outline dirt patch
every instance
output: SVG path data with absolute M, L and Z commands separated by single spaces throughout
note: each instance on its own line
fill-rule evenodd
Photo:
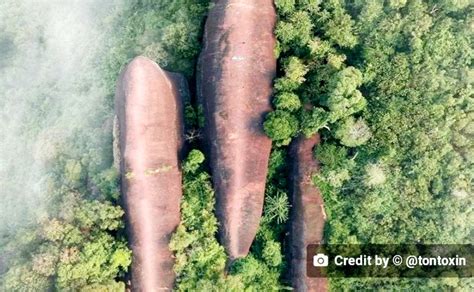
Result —
M 312 175 L 319 170 L 319 166 L 313 155 L 313 149 L 320 141 L 319 135 L 315 135 L 310 138 L 300 137 L 293 142 L 290 149 L 293 161 L 292 170 L 292 191 L 289 242 L 290 276 L 293 288 L 297 291 L 327 291 L 328 286 L 326 278 L 310 278 L 306 276 L 306 248 L 308 244 L 316 244 L 323 241 L 323 235 L 326 218 L 323 201 L 320 191 L 312 184 Z
M 197 84 L 199 102 L 203 105 L 206 118 L 205 132 L 217 202 L 216 214 L 220 223 L 220 239 L 231 260 L 247 255 L 258 228 L 263 206 L 264 193 L 268 162 L 272 142 L 264 133 L 262 127 L 265 114 L 271 110 L 272 81 L 275 76 L 276 60 L 274 55 L 275 39 L 273 33 L 276 17 L 273 0 L 217 0 L 209 13 L 205 28 L 202 53 L 199 60 Z
M 127 222 L 127 230 L 130 236 L 130 244 L 133 254 L 131 277 L 133 291 L 148 291 L 169 290 L 173 288 L 175 276 L 173 269 L 174 260 L 168 246 L 170 238 L 180 221 L 180 201 L 182 194 L 182 176 L 179 163 L 183 140 L 182 102 L 181 97 L 185 88 L 184 78 L 162 70 L 155 62 L 143 57 L 136 57 L 125 69 L 121 75 L 116 92 L 116 111 L 117 115 L 120 157 L 121 185 Z

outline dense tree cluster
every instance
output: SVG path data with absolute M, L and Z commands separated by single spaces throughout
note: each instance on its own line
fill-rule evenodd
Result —
M 128 4 L 121 22 L 115 25 L 123 28 L 115 37 L 118 43 L 110 53 L 114 55 L 110 63 L 109 77 L 112 82 L 117 79 L 116 73 L 124 64 L 123 59 L 129 60 L 138 55 L 143 55 L 157 62 L 161 67 L 171 71 L 180 72 L 189 77 L 193 75 L 197 56 L 200 51 L 200 38 L 202 33 L 203 19 L 207 12 L 209 5 L 209 0 L 177 0 L 169 1 L 165 0 L 149 1 L 133 0 Z
M 340 146 L 338 142 L 351 147 L 352 140 L 365 139 L 361 133 L 365 133 L 367 125 L 354 118 L 350 118 L 335 130 L 335 136 L 341 140 L 336 142 L 327 130 L 323 131 L 326 142 L 316 150 L 316 155 L 324 165 L 322 177 L 324 181 L 337 181 L 343 176 L 346 180 L 335 189 L 331 182 L 327 187 L 331 188 L 329 202 L 349 196 L 351 201 L 344 200 L 344 209 L 338 210 L 345 220 L 357 223 L 357 229 L 342 228 L 362 242 L 465 242 L 468 238 L 470 221 L 462 223 L 457 218 L 472 220 L 472 211 L 466 207 L 472 203 L 472 168 L 471 147 L 466 139 L 473 139 L 468 127 L 472 124 L 472 81 L 468 77 L 473 53 L 470 32 L 471 10 L 466 10 L 462 4 L 427 2 L 413 0 L 387 5 L 361 2 L 345 4 L 345 8 L 354 20 L 359 44 L 351 53 L 351 61 L 363 72 L 364 80 L 361 89 L 370 106 L 361 114 L 372 130 L 372 137 L 367 144 L 351 150 Z M 330 232 L 331 238 L 343 241 L 349 234 L 343 235 L 337 227 Z M 378 222 L 377 229 L 373 228 L 370 222 Z
M 181 221 L 171 241 L 170 246 L 171 250 L 175 252 L 176 261 L 174 269 L 177 275 L 177 290 L 182 291 L 198 291 L 211 290 L 215 284 L 223 285 L 223 273 L 227 259 L 223 247 L 217 242 L 216 237 L 217 228 L 218 224 L 214 212 L 215 199 L 209 174 L 201 169 L 201 165 L 204 161 L 204 157 L 203 153 L 197 150 L 192 150 L 183 164 L 184 177 L 183 186 L 183 198 L 181 204 Z
M 276 0 L 279 17 L 275 32 L 278 42 L 276 52 L 279 57 L 280 75 L 275 81 L 275 91 L 276 95 L 274 102 L 275 111 L 268 114 L 264 126 L 266 133 L 279 145 L 287 145 L 293 137 L 301 133 L 308 137 L 324 128 L 337 127 L 334 137 L 339 138 L 343 145 L 354 147 L 364 143 L 371 137 L 371 132 L 365 121 L 360 117 L 355 120 L 353 115 L 358 114 L 366 108 L 366 101 L 359 89 L 362 84 L 363 78 L 360 70 L 346 64 L 347 57 L 345 52 L 353 48 L 358 43 L 354 30 L 355 23 L 344 9 L 340 1 L 326 1 L 320 4 L 316 1 L 298 1 Z
M 472 73 L 472 4 L 468 1 L 423 1 L 419 0 L 387 1 L 356 1 L 334 0 L 324 1 L 276 0 L 279 18 L 276 30 L 278 41 L 277 53 L 280 61 L 280 73 L 275 82 L 274 111 L 268 115 L 264 126 L 267 133 L 278 145 L 288 144 L 292 138 L 301 133 L 307 136 L 319 131 L 323 138 L 322 144 L 315 149 L 315 156 L 322 164 L 322 172 L 315 177 L 315 184 L 323 191 L 329 221 L 326 231 L 326 240 L 336 243 L 470 243 L 471 227 L 474 219 L 472 207 L 472 135 L 471 127 L 473 106 Z M 411 289 L 415 287 L 428 289 L 467 288 L 465 280 L 421 280 L 403 281 L 398 280 L 332 280 L 333 289 L 361 288 Z
M 117 276 L 124 276 L 131 262 L 131 253 L 126 244 L 126 239 L 122 233 L 124 212 L 119 206 L 115 206 L 107 199 L 118 194 L 117 175 L 114 170 L 107 170 L 97 176 L 98 184 L 92 183 L 96 189 L 96 200 L 89 195 L 84 194 L 82 188 L 85 182 L 83 167 L 80 161 L 68 159 L 63 168 L 64 176 L 51 183 L 50 189 L 53 193 L 50 196 L 53 207 L 47 217 L 42 219 L 38 226 L 26 229 L 18 233 L 2 250 L 8 255 L 8 260 L 11 267 L 2 278 L 0 287 L 6 291 L 22 291 L 26 290 L 45 291 L 53 287 L 57 290 L 71 289 L 94 290 L 111 290 L 116 291 L 125 289 L 125 283 L 116 281 Z
M 189 291 L 220 290 L 224 291 L 267 290 L 277 290 L 283 288 L 282 281 L 285 265 L 281 241 L 284 239 L 285 223 L 288 219 L 289 205 L 287 192 L 286 167 L 286 158 L 285 151 L 278 149 L 274 150 L 271 154 L 265 199 L 265 208 L 262 222 L 255 241 L 248 256 L 242 259 L 236 260 L 229 268 L 226 276 L 226 266 L 228 259 L 223 248 L 217 241 L 218 224 L 214 213 L 215 203 L 215 198 L 210 176 L 205 170 L 205 157 L 198 149 L 192 149 L 183 163 L 184 178 L 183 185 L 183 198 L 181 204 L 181 222 L 171 241 L 170 248 L 175 252 L 176 262 L 174 269 L 177 274 L 177 281 L 176 290 L 181 291 Z M 190 104 L 188 111 L 187 120 L 188 127 L 197 127 L 196 112 Z
M 323 163 L 322 172 L 315 180 L 323 192 L 329 219 L 326 235 L 329 242 L 350 243 L 467 243 L 472 241 L 473 210 L 472 185 L 473 174 L 472 145 L 468 140 L 473 138 L 469 128 L 472 123 L 473 103 L 472 72 L 472 5 L 465 1 L 429 1 L 410 0 L 406 1 L 331 1 L 340 3 L 356 37 L 356 44 L 346 52 L 348 62 L 363 74 L 357 80 L 358 89 L 366 99 L 367 107 L 355 118 L 349 118 L 335 128 L 321 130 L 325 143 L 316 149 L 315 155 Z M 332 281 L 333 288 L 350 287 L 394 287 L 436 289 L 470 289 L 467 281 L 445 279 L 441 280 L 385 281 Z M 368 141 L 361 146 L 351 149 L 343 146 L 355 147 L 359 141 Z M 371 129 L 371 137 L 369 141 L 367 127 Z M 321 5 L 322 11 L 328 9 Z
M 6 238 L 0 237 L 0 291 L 125 291 L 124 277 L 131 262 L 131 252 L 128 248 L 123 228 L 124 224 L 123 211 L 119 205 L 120 198 L 118 173 L 113 167 L 112 142 L 113 99 L 116 81 L 121 68 L 137 55 L 146 55 L 171 71 L 179 71 L 191 76 L 194 70 L 196 57 L 200 48 L 199 39 L 202 28 L 202 21 L 208 6 L 208 1 L 177 0 L 173 1 L 130 1 L 122 6 L 117 6 L 107 19 L 101 19 L 97 25 L 107 26 L 107 42 L 102 43 L 100 52 L 90 52 L 94 59 L 94 71 L 77 72 L 74 80 L 81 96 L 92 95 L 90 87 L 98 87 L 101 95 L 92 106 L 95 115 L 81 127 L 75 125 L 70 129 L 69 138 L 54 145 L 45 142 L 44 147 L 54 148 L 54 156 L 48 157 L 45 198 L 48 202 L 48 209 L 39 222 L 32 224 L 16 234 Z M 36 98 L 25 129 L 33 136 L 45 122 L 43 111 L 49 109 L 54 95 L 54 86 L 42 84 L 53 89 Z M 201 161 L 196 156 L 185 170 L 191 172 Z M 56 133 L 53 127 L 44 131 L 52 136 Z M 194 177 L 196 185 L 201 177 Z

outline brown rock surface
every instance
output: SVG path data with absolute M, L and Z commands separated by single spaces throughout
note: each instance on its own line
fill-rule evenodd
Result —
M 159 291 L 172 289 L 175 277 L 173 269 L 174 260 L 168 246 L 171 235 L 179 224 L 180 216 L 180 201 L 182 194 L 182 185 L 179 161 L 182 144 L 183 127 L 181 98 L 183 88 L 179 87 L 183 82 L 179 75 L 164 71 L 155 62 L 143 57 L 137 57 L 126 67 L 121 76 L 116 91 L 116 110 L 118 121 L 118 134 L 120 154 L 121 185 L 133 258 L 131 275 L 133 291 Z
M 293 288 L 297 291 L 327 291 L 327 279 L 323 278 L 310 278 L 306 276 L 306 248 L 308 244 L 316 244 L 322 242 L 324 227 L 326 219 L 322 197 L 319 191 L 312 183 L 312 175 L 319 170 L 319 166 L 317 162 L 313 157 L 313 147 L 319 143 L 319 135 L 315 135 L 310 138 L 299 137 L 293 142 L 290 149 L 293 161 L 292 178 L 292 206 L 290 218 L 289 252 L 290 262 L 290 276 Z
M 203 47 L 198 66 L 198 98 L 203 105 L 206 118 L 205 128 L 215 191 L 217 198 L 216 214 L 220 222 L 220 238 L 231 260 L 247 255 L 258 228 L 263 206 L 264 192 L 271 141 L 263 132 L 262 125 L 265 113 L 271 110 L 272 80 L 275 76 L 276 62 L 274 55 L 275 40 L 273 34 L 276 18 L 273 0 L 216 0 L 214 6 L 209 13 L 205 28 Z

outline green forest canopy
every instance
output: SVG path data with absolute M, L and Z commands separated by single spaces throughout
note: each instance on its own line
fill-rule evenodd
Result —
M 113 100 L 116 81 L 120 71 L 133 57 L 140 54 L 151 58 L 167 69 L 183 72 L 187 76 L 193 76 L 195 59 L 200 47 L 198 39 L 201 33 L 202 21 L 208 6 L 208 1 L 174 0 L 176 1 L 127 1 L 126 5 L 114 1 L 112 8 L 102 3 L 64 3 L 53 10 L 70 15 L 70 21 L 62 24 L 64 30 L 76 33 L 72 40 L 58 40 L 47 34 L 55 23 L 43 15 L 32 17 L 27 3 L 8 2 L 0 4 L 0 8 L 12 14 L 19 13 L 30 21 L 23 27 L 22 18 L 8 17 L 0 22 L 12 36 L 12 45 L 19 48 L 17 52 L 11 51 L 12 58 L 23 53 L 22 49 L 29 49 L 46 59 L 44 66 L 48 69 L 55 66 L 58 56 L 48 54 L 58 54 L 55 46 L 71 43 L 78 46 L 71 54 L 80 54 L 83 44 L 78 40 L 100 42 L 89 47 L 89 54 L 81 62 L 83 71 L 77 72 L 66 86 L 68 90 L 60 91 L 57 81 L 45 72 L 41 86 L 22 98 L 28 97 L 32 104 L 25 123 L 17 126 L 26 128 L 32 137 L 37 133 L 55 134 L 55 127 L 44 129 L 45 117 L 53 116 L 64 100 L 74 104 L 72 99 L 94 96 L 86 100 L 93 100 L 95 104 L 84 104 L 89 111 L 84 127 L 72 125 L 66 139 L 59 141 L 54 156 L 47 161 L 46 186 L 42 197 L 49 207 L 40 219 L 16 232 L 0 237 L 0 291 L 61 291 L 67 289 L 86 291 L 125 291 L 124 277 L 131 263 L 131 252 L 128 248 L 124 230 L 123 211 L 119 205 L 119 183 L 117 171 L 113 168 L 112 141 Z M 83 28 L 91 23 L 95 24 L 93 29 L 84 33 Z M 7 58 L 4 62 L 6 67 L 17 65 Z M 80 26 L 75 27 L 74 17 L 81 19 Z M 43 4 L 37 8 L 46 9 L 49 4 Z M 0 35 L 0 49 L 5 49 Z M 46 42 L 51 42 L 52 48 L 45 46 Z M 58 91 L 66 95 L 57 97 Z M 4 265 L 10 268 L 6 271 L 2 270 Z M 53 114 L 44 113 L 49 108 Z M 73 109 L 65 109 L 70 115 Z M 54 21 L 59 21 L 54 13 Z M 68 59 L 65 66 L 72 63 Z M 2 92 L 12 89 L 7 87 Z
M 266 132 L 280 144 L 287 144 L 292 137 L 301 134 L 308 136 L 316 132 L 322 134 L 323 142 L 315 150 L 315 156 L 322 164 L 322 171 L 315 176 L 315 183 L 322 190 L 328 215 L 328 223 L 325 235 L 329 243 L 467 243 L 472 241 L 473 212 L 472 183 L 473 175 L 472 166 L 473 110 L 472 29 L 474 21 L 470 1 L 283 1 L 276 1 L 280 18 L 276 30 L 281 73 L 275 84 L 277 95 L 274 112 L 267 117 Z M 371 281 L 375 287 L 392 287 L 445 288 L 468 287 L 456 280 L 436 281 L 397 281 Z M 347 287 L 369 288 L 368 281 L 340 281 L 332 280 L 332 289 Z M 291 102 L 281 103 L 281 95 L 291 95 Z M 277 124 L 284 129 L 271 125 L 278 118 L 289 122 Z

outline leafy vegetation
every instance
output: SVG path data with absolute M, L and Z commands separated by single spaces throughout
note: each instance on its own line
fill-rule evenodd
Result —
M 56 179 L 49 187 L 56 192 L 52 194 L 55 203 L 47 217 L 42 219 L 39 225 L 32 229 L 26 229 L 16 234 L 16 237 L 3 248 L 4 252 L 12 254 L 10 263 L 11 267 L 3 277 L 2 282 L 2 289 L 9 291 L 17 291 L 27 289 L 39 291 L 44 291 L 53 287 L 58 290 L 69 289 L 106 289 L 124 290 L 124 283 L 115 281 L 117 276 L 124 276 L 131 261 L 131 253 L 126 245 L 126 241 L 121 231 L 123 227 L 123 212 L 121 208 L 112 204 L 106 197 L 118 193 L 117 184 L 117 175 L 108 175 L 109 181 L 102 179 L 103 186 L 109 184 L 114 184 L 116 188 L 97 188 L 96 199 L 86 198 L 79 188 L 67 186 L 82 186 L 84 183 L 79 175 L 81 167 L 80 163 L 71 168 L 71 159 L 65 165 L 64 176 Z
M 472 241 L 473 206 L 472 195 L 472 146 L 468 141 L 473 137 L 469 129 L 472 122 L 472 64 L 472 4 L 467 1 L 347 1 L 341 0 L 319 1 L 296 1 L 276 0 L 280 18 L 276 29 L 279 45 L 277 52 L 280 56 L 281 74 L 275 83 L 277 94 L 297 94 L 303 106 L 295 111 L 275 101 L 276 111 L 267 117 L 265 132 L 279 144 L 286 144 L 300 132 L 307 136 L 319 131 L 323 138 L 322 144 L 315 149 L 315 156 L 322 164 L 322 171 L 315 178 L 316 185 L 322 190 L 329 219 L 325 237 L 330 243 L 467 243 Z M 469 289 L 469 282 L 458 280 L 343 280 L 331 280 L 332 289 L 438 289 Z M 273 124 L 275 117 L 281 110 L 299 120 L 299 131 L 291 131 Z
M 23 125 L 14 124 L 14 129 L 21 126 L 27 129 L 28 139 L 39 139 L 37 135 L 41 133 L 50 140 L 44 142 L 46 166 L 41 178 L 45 185 L 41 198 L 48 206 L 37 221 L 28 225 L 22 230 L 0 237 L 0 291 L 47 291 L 51 290 L 112 291 L 125 291 L 124 277 L 131 262 L 131 252 L 127 246 L 123 226 L 123 211 L 118 205 L 119 195 L 117 171 L 113 168 L 112 139 L 113 99 L 116 81 L 120 70 L 130 59 L 140 54 L 150 57 L 169 70 L 184 72 L 189 78 L 193 74 L 195 58 L 198 54 L 202 20 L 208 5 L 208 1 L 175 0 L 171 1 L 132 1 L 112 7 L 88 7 L 92 4 L 65 4 L 65 9 L 74 9 L 71 19 L 78 15 L 87 18 L 80 24 L 86 27 L 91 23 L 90 31 L 73 34 L 72 43 L 88 42 L 95 36 L 98 43 L 84 52 L 85 58 L 78 61 L 79 67 L 67 59 L 63 71 L 69 65 L 75 68 L 74 74 L 66 71 L 74 80 L 64 85 L 68 90 L 57 89 L 62 84 L 45 71 L 43 80 L 35 91 L 26 92 L 24 96 L 31 96 L 31 106 L 24 110 L 28 112 Z M 49 68 L 59 61 L 53 46 L 58 45 L 44 26 L 66 16 L 54 14 L 54 20 L 28 16 L 34 23 L 28 23 L 27 29 L 15 27 L 15 18 L 5 17 L 6 30 L 13 34 L 19 51 L 11 54 L 20 56 L 22 50 L 34 45 L 29 34 L 34 35 L 42 42 L 51 42 L 53 49 L 43 52 L 39 43 L 39 57 L 45 56 L 44 67 Z M 62 104 L 74 105 L 78 99 L 84 99 L 81 112 L 87 114 L 74 121 L 74 109 L 66 108 L 68 115 L 58 117 L 53 116 Z M 7 4 L 0 4 L 7 11 L 14 9 L 26 14 L 30 10 L 22 3 Z M 63 53 L 80 57 L 82 44 L 72 52 Z M 50 138 L 58 136 L 59 129 L 69 133 L 57 141 Z M 62 24 L 63 29 L 75 31 L 75 23 Z M 0 83 L 0 88 L 10 91 L 9 84 Z M 48 119 L 58 119 L 57 124 L 44 121 Z M 64 129 L 57 125 L 66 121 Z M 15 64 L 10 60 L 6 60 L 6 65 Z M 49 4 L 39 5 L 47 10 Z M 65 92 L 67 96 L 56 96 Z M 2 99 L 0 106 L 5 106 Z M 3 270 L 4 265 L 9 269 Z
M 223 273 L 227 259 L 223 247 L 216 241 L 216 235 L 218 224 L 214 212 L 215 199 L 209 174 L 202 170 L 201 165 L 204 161 L 204 155 L 199 150 L 192 150 L 183 164 L 184 177 L 183 186 L 183 198 L 181 204 L 181 222 L 172 238 L 170 245 L 171 250 L 175 252 L 176 260 L 174 269 L 177 275 L 177 290 L 184 291 L 194 291 L 215 290 L 216 285 L 223 285 Z
M 190 151 L 183 165 L 184 176 L 183 199 L 181 203 L 181 222 L 171 241 L 170 248 L 175 252 L 176 262 L 174 269 L 177 274 L 177 281 L 176 290 L 181 291 L 208 291 L 278 290 L 284 288 L 282 284 L 282 276 L 285 266 L 281 243 L 284 236 L 284 225 L 288 217 L 289 208 L 288 197 L 286 193 L 287 183 L 285 176 L 286 158 L 284 151 L 276 150 L 271 155 L 264 214 L 257 238 L 252 246 L 250 254 L 245 258 L 229 263 L 223 247 L 217 241 L 218 224 L 214 213 L 215 199 L 210 176 L 205 170 L 204 155 L 199 150 L 195 149 Z M 190 114 L 187 120 L 188 126 L 197 126 L 195 115 Z M 188 112 L 194 112 L 191 105 Z
M 138 55 L 142 55 L 154 60 L 162 67 L 168 70 L 182 73 L 189 77 L 193 76 L 197 56 L 200 51 L 200 39 L 202 32 L 203 20 L 209 5 L 209 0 L 174 0 L 170 1 L 164 0 L 153 1 L 145 0 L 132 0 L 127 6 L 123 13 L 123 18 L 120 23 L 116 23 L 116 27 L 124 27 L 120 34 L 116 34 L 117 45 L 110 52 L 115 55 L 109 63 L 109 80 L 116 81 L 118 71 L 124 64 L 124 60 L 129 60 Z
M 351 31 L 354 23 L 344 9 L 339 1 L 329 1 L 319 4 L 319 1 L 296 1 L 276 0 L 276 4 L 279 14 L 279 20 L 276 26 L 275 33 L 278 41 L 276 51 L 279 58 L 280 72 L 274 86 L 276 94 L 274 104 L 276 111 L 269 113 L 264 124 L 265 132 L 279 145 L 288 145 L 292 138 L 302 133 L 308 137 L 316 133 L 321 129 L 336 125 L 338 129 L 334 136 L 340 140 L 342 144 L 351 147 L 360 145 L 366 142 L 370 136 L 370 130 L 363 119 L 354 120 L 353 115 L 361 112 L 366 106 L 366 100 L 359 89 L 362 84 L 362 74 L 360 70 L 346 64 L 347 57 L 344 51 L 355 47 L 357 38 Z
M 337 144 L 328 131 L 323 131 L 326 145 L 315 152 L 323 157 L 324 168 L 320 179 L 329 202 L 339 202 L 337 210 L 338 218 L 347 228 L 330 228 L 329 237 L 340 242 L 350 237 L 361 242 L 468 242 L 470 221 L 463 223 L 454 219 L 463 217 L 472 221 L 472 210 L 467 208 L 472 202 L 467 194 L 472 193 L 472 163 L 465 145 L 456 141 L 457 136 L 470 137 L 465 128 L 473 121 L 470 117 L 472 109 L 472 82 L 462 76 L 468 73 L 473 51 L 468 29 L 471 10 L 454 9 L 455 5 L 424 2 L 413 0 L 403 4 L 376 5 L 372 3 L 346 4 L 345 8 L 355 20 L 354 33 L 359 41 L 357 49 L 351 51 L 351 61 L 364 73 L 364 83 L 361 89 L 370 106 L 361 114 L 374 133 L 366 144 L 348 152 Z M 335 134 L 343 144 L 360 137 L 366 126 L 353 119 L 348 126 L 346 121 L 336 129 Z M 350 174 L 340 187 L 324 183 L 334 178 L 329 173 L 340 174 L 346 172 Z M 345 127 L 356 128 L 355 132 L 346 133 Z M 377 222 L 377 229 L 370 223 Z M 338 157 L 330 159 L 330 154 Z

